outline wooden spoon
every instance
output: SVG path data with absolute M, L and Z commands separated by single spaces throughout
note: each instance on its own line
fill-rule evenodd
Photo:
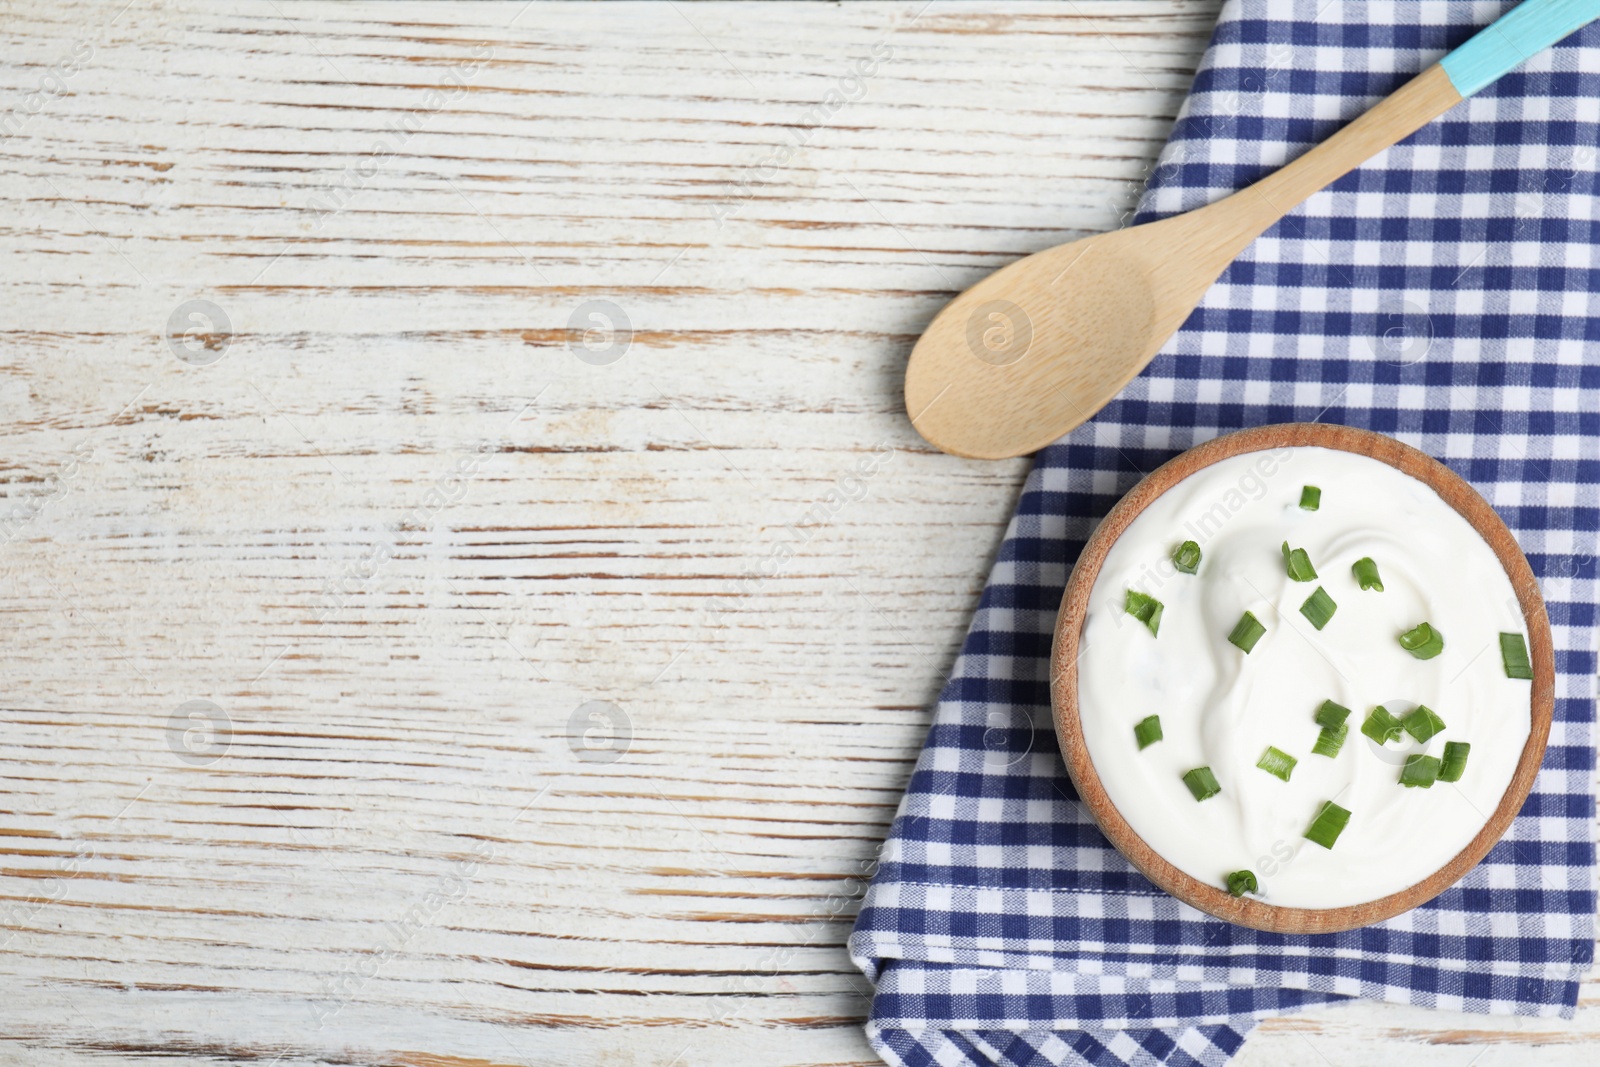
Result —
M 905 382 L 906 407 L 922 437 L 946 453 L 993 460 L 1033 452 L 1090 418 L 1140 372 L 1193 310 L 1219 275 L 1253 240 L 1308 197 L 1542 50 L 1600 16 L 1600 0 L 1526 0 L 1320 145 L 1256 184 L 1206 207 L 1155 222 L 1087 238 L 1029 256 L 994 273 L 953 300 L 933 321 L 912 351 Z

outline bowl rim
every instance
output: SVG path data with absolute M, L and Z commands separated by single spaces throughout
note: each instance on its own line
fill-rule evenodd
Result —
M 1536 577 L 1510 530 L 1484 498 L 1453 470 L 1417 449 L 1375 431 L 1321 423 L 1282 423 L 1232 432 L 1188 449 L 1151 472 L 1118 501 L 1090 536 L 1072 571 L 1058 612 L 1051 653 L 1050 695 L 1059 748 L 1078 795 L 1106 837 L 1146 877 L 1179 900 L 1222 920 L 1267 932 L 1307 934 L 1343 931 L 1382 921 L 1423 904 L 1456 882 L 1482 859 L 1507 830 L 1529 794 L 1542 761 L 1553 717 L 1554 669 L 1552 634 Z M 1204 468 L 1238 455 L 1301 446 L 1322 447 L 1360 454 L 1385 463 L 1429 485 L 1489 543 L 1510 578 L 1526 623 L 1533 677 L 1530 698 L 1531 728 L 1518 763 L 1501 801 L 1479 832 L 1458 854 L 1432 874 L 1408 888 L 1369 902 L 1332 908 L 1290 908 L 1247 897 L 1235 897 L 1184 872 L 1158 854 L 1133 830 L 1107 795 L 1084 744 L 1077 699 L 1077 653 L 1089 597 L 1110 548 L 1138 515 L 1161 494 Z

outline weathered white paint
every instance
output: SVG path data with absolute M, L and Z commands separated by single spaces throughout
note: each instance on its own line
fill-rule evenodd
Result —
M 885 830 L 1025 468 L 954 460 L 923 447 L 899 410 L 899 375 L 915 335 L 950 294 L 1015 256 L 1115 224 L 1164 136 L 1215 14 L 1216 0 L 1131 0 L 1031 5 L 697 5 L 18 3 L 0 20 L 0 114 L 24 109 L 0 139 L 5 199 L 0 407 L 5 417 L 0 606 L 7 624 L 0 720 L 0 1062 L 262 1064 L 836 1064 L 874 1061 L 859 1031 L 863 985 L 841 950 L 865 870 Z M 1593 991 L 1576 1024 L 1515 1023 L 1360 1005 L 1269 1024 L 1247 1044 L 1242 1064 L 1467 1063 L 1591 1061 L 1600 1030 Z M 609 366 L 580 361 L 569 319 L 596 299 L 624 309 L 632 345 Z M 589 700 L 622 708 L 632 744 L 612 763 L 576 758 L 567 722 Z M 205 367 L 180 362 L 164 336 L 170 314 L 191 298 L 220 306 L 229 326 L 184 319 Z M 892 50 L 834 114 L 815 110 L 881 42 Z M 232 725 L 225 753 L 205 719 L 169 718 L 194 700 L 212 701 Z M 737 183 L 797 140 L 804 145 L 742 194 Z M 810 513 L 814 534 L 786 558 L 778 547 Z

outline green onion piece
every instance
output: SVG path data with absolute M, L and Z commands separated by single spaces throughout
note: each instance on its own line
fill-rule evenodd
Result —
M 1314 581 L 1318 577 L 1305 549 L 1291 549 L 1287 541 L 1283 541 L 1281 550 L 1284 557 L 1288 577 L 1292 580 L 1298 582 Z
M 1258 767 L 1286 782 L 1290 780 L 1292 772 L 1298 760 L 1274 746 L 1269 746 L 1256 765 Z
M 1163 740 L 1163 733 L 1160 720 L 1158 715 L 1151 715 L 1135 725 L 1134 730 L 1139 749 L 1142 750 L 1152 744 Z
M 1352 568 L 1354 575 L 1362 590 L 1375 590 L 1381 592 L 1385 590 L 1376 564 L 1369 556 L 1355 562 Z
M 1300 611 L 1318 631 L 1322 630 L 1337 610 L 1337 605 L 1327 593 L 1324 588 L 1319 585 L 1310 597 L 1302 604 Z
M 1315 715 L 1315 722 L 1320 726 L 1326 728 L 1337 728 L 1345 724 L 1351 710 L 1331 700 L 1325 700 Z
M 1499 638 L 1500 647 L 1505 673 L 1508 678 L 1529 680 L 1533 677 L 1527 648 L 1523 636 L 1518 633 L 1500 633 Z
M 1383 705 L 1377 705 L 1371 712 L 1361 727 L 1361 732 L 1379 745 L 1383 745 L 1392 740 L 1398 741 L 1402 734 L 1402 724 Z
M 1436 757 L 1419 754 L 1413 754 L 1407 757 L 1398 781 L 1403 786 L 1409 788 L 1430 788 L 1439 775 L 1441 768 L 1441 761 Z
M 1182 543 L 1174 552 L 1171 558 L 1177 570 L 1183 573 L 1192 575 L 1196 573 L 1202 558 L 1201 549 L 1197 542 L 1190 540 Z
M 1321 492 L 1319 487 L 1308 485 L 1303 487 L 1299 507 L 1304 510 L 1315 511 L 1319 509 Z
M 1249 870 L 1240 870 L 1230 873 L 1227 877 L 1226 882 L 1230 894 L 1235 897 L 1240 897 L 1246 893 L 1258 893 L 1259 886 L 1255 874 Z
M 1438 780 L 1446 782 L 1455 782 L 1460 780 L 1464 771 L 1471 746 L 1466 742 L 1451 741 L 1445 744 L 1443 752 L 1442 766 L 1438 774 Z
M 1245 611 L 1229 636 L 1228 640 L 1247 654 L 1251 652 L 1261 636 L 1265 635 L 1265 628 L 1250 611 Z
M 1220 792 L 1220 786 L 1208 765 L 1188 771 L 1182 776 L 1185 783 L 1197 801 L 1202 801 L 1216 795 Z
M 1159 600 L 1131 589 L 1126 591 L 1125 608 L 1126 612 L 1145 624 L 1153 635 L 1158 635 L 1163 606 Z
M 1433 711 L 1425 706 L 1420 705 L 1402 720 L 1402 725 L 1407 732 L 1420 743 L 1425 743 L 1432 737 L 1443 731 L 1446 727 L 1442 719 Z
M 1308 839 L 1330 850 L 1347 825 L 1350 817 L 1350 811 L 1329 800 L 1325 803 L 1304 836 Z
M 1349 724 L 1342 724 L 1336 728 L 1326 727 L 1321 730 L 1312 750 L 1313 754 L 1329 757 L 1336 757 L 1341 749 L 1349 733 Z
M 1398 639 L 1400 645 L 1418 659 L 1425 660 L 1435 657 L 1443 650 L 1443 636 L 1427 622 L 1422 622 L 1413 629 L 1402 634 Z

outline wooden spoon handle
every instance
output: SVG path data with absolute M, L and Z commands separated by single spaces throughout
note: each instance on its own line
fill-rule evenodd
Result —
M 1379 153 L 1413 133 L 1463 100 L 1441 65 L 1436 63 L 1331 136 L 1292 162 L 1234 196 L 1242 214 L 1253 222 L 1249 239 L 1253 239 L 1309 197 Z
M 1278 171 L 1229 199 L 1229 214 L 1234 212 L 1241 249 L 1299 203 L 1383 150 L 1399 142 L 1467 97 L 1501 77 L 1532 56 L 1600 17 L 1600 0 L 1526 0 L 1328 139 Z

